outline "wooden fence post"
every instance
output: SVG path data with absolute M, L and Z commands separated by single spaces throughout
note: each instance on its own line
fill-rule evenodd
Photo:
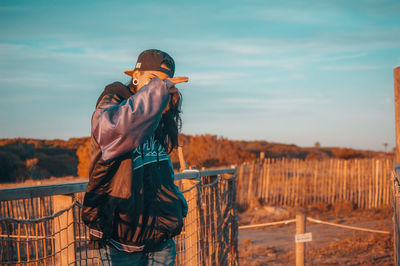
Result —
M 396 67 L 395 69 L 394 67 L 394 85 L 395 105 L 395 116 L 396 136 L 396 150 L 394 163 L 396 164 L 400 163 L 400 67 Z
M 69 265 L 75 263 L 75 239 L 73 219 L 73 207 L 60 215 L 54 218 L 54 231 L 55 263 L 58 265 Z M 73 197 L 70 195 L 53 195 L 54 213 L 55 213 L 68 208 L 73 204 Z
M 395 182 L 394 182 L 393 186 L 394 192 L 393 190 L 394 199 L 393 197 L 394 214 L 393 212 L 394 218 L 393 216 L 394 224 L 393 222 L 394 228 L 394 237 L 393 241 L 394 253 L 394 265 L 399 265 L 400 261 L 400 245 L 399 241 L 400 229 L 400 223 L 399 225 L 400 219 L 400 190 L 399 185 Z
M 384 197 L 383 195 L 384 201 L 384 206 L 388 206 L 389 204 L 389 199 L 390 197 L 388 192 L 389 188 L 390 184 L 389 186 L 387 175 L 388 175 L 387 171 L 389 164 L 389 159 L 386 159 L 385 161 L 385 165 L 383 169 L 384 173 Z
M 304 266 L 305 264 L 305 243 L 303 242 L 296 242 L 296 266 Z M 296 235 L 304 234 L 306 231 L 306 216 L 304 213 L 300 213 L 296 215 Z
M 237 188 L 236 198 L 237 200 L 237 206 L 241 207 L 240 208 L 245 205 L 245 199 L 243 195 L 244 193 L 242 186 L 238 187 Z M 244 179 L 244 175 L 245 163 L 243 163 L 238 167 L 237 168 L 237 174 L 236 172 L 237 178 L 237 183 L 238 183 L 242 184 Z
M 263 173 L 262 177 L 261 177 L 263 181 L 262 184 L 263 184 L 262 191 L 262 196 L 263 204 L 266 204 L 268 201 L 268 192 L 269 186 L 268 181 L 266 177 L 267 175 L 267 170 L 269 173 L 269 166 L 267 169 L 267 161 L 270 159 L 268 158 L 269 159 L 264 159 L 263 164 L 263 169 L 262 173 Z
M 182 190 L 190 190 L 184 193 L 188 206 L 188 212 L 187 216 L 185 220 L 184 243 L 184 259 L 185 265 L 200 265 L 201 260 L 200 259 L 200 235 L 202 226 L 200 226 L 200 216 L 199 201 L 201 196 L 199 193 L 198 188 L 199 180 L 189 179 L 182 179 L 181 182 L 182 186 Z
M 315 161 L 314 165 L 313 180 L 313 188 L 312 199 L 312 204 L 314 204 L 318 201 L 319 201 L 318 195 L 317 182 L 318 181 L 323 177 L 319 176 L 318 175 L 318 171 L 319 161 Z
M 394 84 L 395 106 L 395 118 L 396 138 L 396 149 L 394 163 L 394 168 L 395 166 L 400 164 L 400 67 L 396 67 L 393 72 L 394 80 Z M 394 223 L 394 263 L 395 265 L 399 265 L 400 261 L 399 254 L 399 246 L 397 246 L 397 243 L 399 243 L 399 230 L 400 224 L 398 224 Z M 395 214 L 397 212 L 400 210 L 395 210 Z M 399 208 L 399 206 L 395 205 L 394 206 L 398 208 Z
M 255 162 L 254 160 L 251 164 L 248 187 L 247 196 L 247 207 L 251 206 L 249 205 L 252 200 L 253 196 L 254 198 L 253 187 L 253 183 L 255 168 Z
M 188 166 L 184 158 L 183 151 L 183 150 L 182 146 L 178 146 L 178 155 L 180 163 L 180 171 L 182 172 L 184 170 L 188 169 Z
M 379 203 L 380 197 L 379 191 L 380 192 L 382 188 L 382 187 L 379 186 L 379 178 L 383 176 L 380 175 L 380 162 L 381 161 L 377 160 L 375 162 L 375 187 L 374 204 L 374 208 L 377 208 Z

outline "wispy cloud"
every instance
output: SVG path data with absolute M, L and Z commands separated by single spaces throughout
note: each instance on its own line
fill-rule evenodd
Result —
M 341 61 L 351 59 L 355 59 L 363 57 L 366 57 L 368 54 L 364 52 L 365 53 L 360 53 L 356 52 L 358 53 L 353 53 L 341 55 L 334 55 L 328 56 L 324 59 L 327 61 Z
M 231 104 L 239 105 L 242 107 L 247 106 L 251 106 L 251 108 L 262 109 L 269 109 L 278 107 L 281 108 L 287 108 L 288 106 L 292 106 L 296 105 L 296 106 L 309 104 L 316 103 L 315 99 L 307 97 L 300 98 L 282 98 L 270 99 L 248 98 L 226 98 L 222 101 Z
M 7 85 L 22 86 L 26 86 L 28 83 L 30 87 L 31 86 L 37 87 L 42 86 L 47 86 L 51 82 L 48 78 L 40 77 L 35 77 L 20 76 L 16 77 L 0 77 L 0 84 L 4 85 L 0 88 L 0 90 L 6 91 L 7 89 Z
M 285 75 L 264 77 L 259 77 L 257 78 L 257 82 L 264 83 L 278 83 L 284 81 L 298 81 L 303 80 L 301 81 L 307 80 L 307 77 L 303 74 L 298 74 L 294 73 L 294 74 Z
M 265 49 L 261 46 L 253 44 L 247 43 L 246 39 L 245 41 L 237 40 L 233 41 L 227 40 L 221 40 L 216 43 L 213 44 L 219 46 L 222 50 L 228 52 L 226 53 L 231 53 L 239 55 L 259 55 L 264 53 Z
M 191 84 L 202 86 L 216 86 L 225 85 L 229 83 L 236 82 L 238 82 L 243 79 L 246 75 L 244 72 L 196 72 L 191 74 L 190 75 L 190 80 Z
M 338 61 L 347 61 L 359 58 L 365 58 L 371 53 L 384 50 L 397 48 L 400 41 L 400 28 L 393 27 L 389 29 L 373 29 L 363 30 L 356 32 L 337 32 L 323 33 L 313 36 L 306 36 L 286 38 L 272 37 L 262 37 L 235 39 L 226 39 L 222 38 L 213 40 L 176 40 L 172 42 L 177 51 L 187 51 L 182 53 L 182 62 L 189 64 L 195 62 L 203 66 L 212 64 L 216 66 L 257 67 L 279 67 L 285 69 L 293 69 L 304 66 L 305 64 Z M 198 51 L 195 54 L 191 51 Z
M 10 94 L 3 95 L 0 99 L 0 103 L 3 105 L 9 105 L 7 106 L 14 105 L 15 107 L 19 104 L 43 102 L 49 101 L 53 100 L 51 95 L 37 94 L 33 94 L 28 95 L 21 93 L 20 93 L 16 95 L 8 95 Z
M 376 65 L 371 65 L 365 64 L 367 65 L 359 64 L 339 64 L 341 65 L 335 64 L 337 65 L 325 65 L 320 67 L 321 70 L 334 71 L 351 71 L 370 70 L 374 70 L 384 68 L 384 66 Z
M 288 22 L 292 23 L 313 24 L 319 24 L 326 23 L 327 19 L 323 15 L 316 16 L 312 9 L 304 8 L 305 9 L 281 8 L 283 7 L 278 8 L 274 7 L 270 8 L 262 7 L 264 8 L 252 8 L 250 12 L 251 16 L 256 19 L 266 21 L 283 22 L 288 23 Z

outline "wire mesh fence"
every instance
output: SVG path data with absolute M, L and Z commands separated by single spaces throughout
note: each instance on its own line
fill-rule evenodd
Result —
M 53 265 L 110 265 L 106 249 L 101 249 L 91 246 L 88 231 L 81 218 L 81 212 L 83 193 L 81 189 L 67 195 L 52 195 L 18 199 L 18 188 L 12 192 L 0 189 L 0 264 Z M 188 203 L 189 209 L 181 234 L 174 238 L 177 252 L 176 265 L 237 265 L 238 261 L 238 227 L 236 217 L 236 178 L 234 169 L 222 169 L 186 174 L 178 174 L 177 184 L 183 192 Z M 11 199 L 7 199 L 7 195 L 12 195 Z

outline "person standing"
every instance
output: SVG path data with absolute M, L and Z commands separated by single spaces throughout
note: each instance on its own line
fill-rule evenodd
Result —
M 89 183 L 85 195 L 82 210 L 82 219 L 89 229 L 90 236 L 102 245 L 109 247 L 112 265 L 174 265 L 176 254 L 175 243 L 172 238 L 181 232 L 184 218 L 187 213 L 187 204 L 183 195 L 174 183 L 174 171 L 168 154 L 178 145 L 178 134 L 181 126 L 180 111 L 182 97 L 175 84 L 189 81 L 187 77 L 174 77 L 175 63 L 171 56 L 161 50 L 151 49 L 142 52 L 139 56 L 135 68 L 124 72 L 132 78 L 128 87 L 118 81 L 108 85 L 98 99 L 91 123 Z

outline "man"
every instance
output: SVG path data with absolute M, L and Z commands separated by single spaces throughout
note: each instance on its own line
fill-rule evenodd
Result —
M 143 51 L 139 56 L 134 70 L 125 71 L 126 74 L 132 77 L 129 87 L 117 82 L 107 86 L 97 101 L 96 109 L 92 117 L 91 140 L 90 177 L 83 204 L 82 215 L 83 220 L 88 227 L 91 235 L 110 247 L 111 262 L 116 265 L 173 265 L 176 256 L 175 245 L 172 237 L 180 233 L 183 225 L 183 219 L 187 212 L 187 204 L 182 194 L 174 184 L 174 174 L 171 161 L 168 155 L 178 144 L 178 134 L 180 126 L 180 110 L 181 96 L 174 84 L 189 81 L 187 77 L 174 77 L 175 62 L 167 53 L 154 49 Z

